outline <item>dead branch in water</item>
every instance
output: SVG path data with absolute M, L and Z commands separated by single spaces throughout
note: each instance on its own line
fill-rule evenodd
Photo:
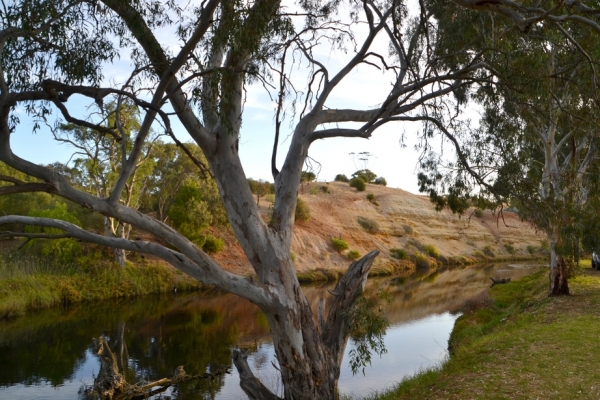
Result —
M 183 366 L 177 367 L 172 378 L 164 378 L 151 382 L 142 382 L 134 384 L 128 384 L 123 376 L 119 371 L 117 360 L 104 337 L 100 337 L 94 340 L 96 350 L 101 362 L 101 366 L 100 371 L 94 382 L 93 389 L 87 394 L 91 396 L 98 396 L 102 399 L 129 400 L 145 399 L 149 397 L 163 392 L 173 385 L 188 381 L 200 379 L 213 379 L 218 376 L 230 373 L 230 368 L 217 369 L 214 373 L 207 373 L 197 375 L 188 375 L 184 370 Z

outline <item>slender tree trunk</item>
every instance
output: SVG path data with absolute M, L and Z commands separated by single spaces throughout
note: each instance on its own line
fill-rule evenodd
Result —
M 553 296 L 569 295 L 568 280 L 566 266 L 563 256 L 556 253 L 556 247 L 558 240 L 558 233 L 556 230 L 549 234 L 550 256 L 549 288 L 548 295 Z
M 117 229 L 117 234 L 113 231 L 111 218 L 107 217 L 104 217 L 105 235 L 109 237 L 123 237 L 123 230 L 121 225 L 119 225 L 119 229 Z M 126 253 L 124 249 L 113 247 L 112 249 L 113 255 L 113 259 L 119 266 L 124 267 L 126 263 Z

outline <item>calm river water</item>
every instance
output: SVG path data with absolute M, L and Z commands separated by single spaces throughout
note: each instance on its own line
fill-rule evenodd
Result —
M 273 365 L 274 357 L 265 316 L 255 306 L 232 295 L 187 294 L 105 302 L 93 305 L 86 304 L 65 309 L 48 310 L 11 320 L 0 320 L 0 399 L 77 399 L 80 388 L 92 384 L 100 364 L 92 349 L 92 338 L 105 335 L 111 343 L 122 343 L 120 354 L 128 383 L 171 377 L 176 366 L 183 365 L 187 374 L 197 374 L 225 367 L 232 367 L 232 373 L 214 379 L 182 384 L 163 394 L 161 398 L 184 399 L 245 399 L 231 360 L 231 349 L 236 346 L 251 349 L 250 364 L 261 378 L 275 391 L 279 387 Z M 489 277 L 517 279 L 536 270 L 537 266 L 518 264 L 491 265 L 420 272 L 409 278 L 371 279 L 368 287 L 388 287 L 394 298 L 386 310 L 391 325 L 384 340 L 388 351 L 381 358 L 375 355 L 371 366 L 353 376 L 345 358 L 340 381 L 340 392 L 359 398 L 385 388 L 423 368 L 439 364 L 447 357 L 447 341 L 464 300 L 490 288 Z M 315 308 L 320 298 L 330 296 L 327 291 L 331 286 L 305 287 L 306 295 Z M 350 340 L 346 355 L 353 346 Z

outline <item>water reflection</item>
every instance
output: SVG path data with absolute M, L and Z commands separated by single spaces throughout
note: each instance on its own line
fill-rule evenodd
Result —
M 257 307 L 232 295 L 205 294 L 153 297 L 133 300 L 105 302 L 66 309 L 49 310 L 0 323 L 0 398 L 28 399 L 35 398 L 74 399 L 83 384 L 91 384 L 100 364 L 92 350 L 92 338 L 104 334 L 118 357 L 120 366 L 128 382 L 149 381 L 171 376 L 176 366 L 183 365 L 187 373 L 193 375 L 231 366 L 231 349 L 234 345 L 254 350 L 249 362 L 269 385 L 277 389 L 276 372 L 272 366 L 273 356 L 266 319 Z M 440 361 L 446 356 L 447 340 L 458 311 L 466 299 L 490 287 L 489 277 L 502 278 L 511 276 L 515 279 L 532 272 L 532 267 L 497 265 L 493 266 L 419 272 L 413 277 L 370 280 L 369 287 L 387 287 L 395 299 L 386 311 L 392 326 L 386 337 L 388 352 L 380 359 L 375 357 L 371 368 L 366 369 L 366 374 L 353 376 L 347 364 L 342 369 L 340 391 L 364 396 L 375 389 L 381 389 L 409 374 Z M 180 384 L 167 394 L 174 398 L 191 399 L 244 399 L 234 367 L 231 375 Z M 305 292 L 315 311 L 320 297 L 328 298 L 330 286 L 306 287 Z

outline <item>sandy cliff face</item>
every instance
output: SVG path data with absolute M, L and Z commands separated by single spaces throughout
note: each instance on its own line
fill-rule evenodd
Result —
M 485 211 L 481 218 L 454 215 L 449 211 L 436 212 L 428 197 L 415 195 L 399 189 L 388 188 L 369 184 L 365 192 L 357 192 L 346 183 L 334 182 L 330 183 L 313 183 L 303 187 L 300 194 L 311 210 L 310 221 L 296 223 L 292 247 L 296 257 L 295 265 L 299 271 L 318 269 L 346 268 L 350 262 L 345 253 L 337 253 L 331 245 L 331 237 L 344 239 L 351 249 L 364 254 L 374 249 L 381 250 L 376 264 L 399 264 L 390 254 L 390 248 L 401 248 L 410 253 L 420 252 L 419 246 L 433 245 L 443 257 L 459 256 L 476 257 L 486 249 L 501 257 L 530 255 L 526 246 L 539 247 L 544 236 L 538 233 L 527 223 L 521 221 L 515 213 L 504 211 L 504 221 L 497 221 L 490 211 Z M 250 273 L 250 268 L 239 246 L 229 243 L 217 257 L 226 268 L 241 273 Z M 379 233 L 370 233 L 359 223 L 359 219 L 376 222 Z M 266 217 L 269 206 L 268 202 L 261 200 L 261 210 Z M 367 193 L 372 193 L 379 206 L 367 200 Z M 327 193 L 321 190 L 322 185 L 327 187 Z M 514 247 L 512 255 L 506 248 Z

